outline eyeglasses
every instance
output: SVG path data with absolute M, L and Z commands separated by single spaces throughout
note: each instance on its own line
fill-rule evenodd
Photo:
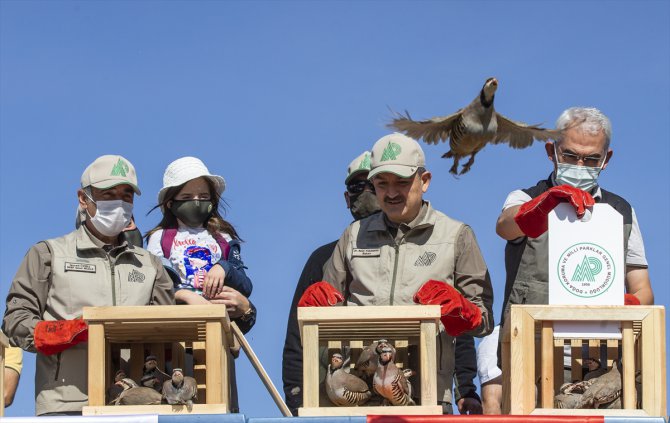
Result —
M 370 181 L 366 180 L 361 180 L 359 181 L 352 182 L 346 185 L 347 190 L 350 194 L 354 195 L 362 193 L 366 188 L 373 193 L 375 192 L 374 186 Z
M 576 165 L 581 161 L 584 166 L 591 167 L 599 167 L 603 159 L 600 155 L 594 156 L 583 156 L 579 155 L 569 152 L 559 152 L 558 153 L 562 159 L 562 162 L 569 164 Z

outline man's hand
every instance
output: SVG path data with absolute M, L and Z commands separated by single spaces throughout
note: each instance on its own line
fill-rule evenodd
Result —
M 466 397 L 459 399 L 457 404 L 459 413 L 463 415 L 470 414 L 483 414 L 482 403 L 475 398 Z
M 224 286 L 220 292 L 210 299 L 210 303 L 215 304 L 221 304 L 226 305 L 227 312 L 231 318 L 241 317 L 251 307 L 248 299 L 238 291 L 233 288 L 226 286 Z
M 302 295 L 298 303 L 298 307 L 330 306 L 332 306 L 340 302 L 344 301 L 344 297 L 338 290 L 331 286 L 328 282 L 320 281 L 309 286 Z
M 41 321 L 37 323 L 34 333 L 34 341 L 36 349 L 43 354 L 50 355 L 61 352 L 77 344 L 88 340 L 88 327 L 86 322 L 81 319 L 76 319 L 72 320 Z
M 461 295 L 456 289 L 444 282 L 431 280 L 423 284 L 413 297 L 415 303 L 426 305 L 441 305 L 441 320 L 448 334 L 455 337 L 479 327 L 482 320 L 481 310 L 474 304 Z
M 546 232 L 548 228 L 548 221 L 547 216 L 560 202 L 568 202 L 574 207 L 577 217 L 581 219 L 584 215 L 587 208 L 591 207 L 595 204 L 595 200 L 588 192 L 566 185 L 561 185 L 552 188 L 535 198 L 522 205 L 514 219 L 517 224 L 523 233 L 529 237 L 536 238 Z
M 203 285 L 203 296 L 208 299 L 214 298 L 221 291 L 224 286 L 225 276 L 226 276 L 225 271 L 221 265 L 216 264 L 210 268 L 205 277 Z

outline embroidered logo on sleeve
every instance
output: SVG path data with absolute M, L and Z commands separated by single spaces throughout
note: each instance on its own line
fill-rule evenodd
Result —
M 70 271 L 79 272 L 96 273 L 96 266 L 91 264 L 80 263 L 74 262 L 65 262 L 64 267 L 64 271 L 66 272 Z
M 430 266 L 436 259 L 436 254 L 432 252 L 428 251 L 418 257 L 414 264 L 414 266 Z
M 128 282 L 141 283 L 143 283 L 145 279 L 145 275 L 135 269 L 134 268 L 130 274 L 129 272 L 128 278 Z

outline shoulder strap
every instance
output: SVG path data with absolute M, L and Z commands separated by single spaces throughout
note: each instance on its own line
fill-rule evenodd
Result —
M 160 242 L 162 251 L 165 258 L 170 259 L 170 253 L 172 245 L 177 233 L 177 228 L 169 228 L 167 229 L 163 229 Z
M 229 243 L 226 240 L 219 232 L 214 232 L 213 237 L 217 242 L 219 246 L 221 249 L 222 254 L 221 258 L 225 260 L 227 260 L 229 255 L 230 247 Z

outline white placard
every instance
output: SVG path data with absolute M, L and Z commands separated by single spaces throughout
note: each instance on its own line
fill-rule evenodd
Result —
M 559 305 L 623 305 L 625 289 L 625 264 L 623 246 L 623 216 L 608 204 L 597 204 L 581 220 L 577 218 L 573 207 L 566 203 L 560 203 L 548 216 L 548 242 L 549 304 Z M 620 338 L 619 323 L 588 322 L 578 323 L 566 322 L 554 325 L 555 338 Z

